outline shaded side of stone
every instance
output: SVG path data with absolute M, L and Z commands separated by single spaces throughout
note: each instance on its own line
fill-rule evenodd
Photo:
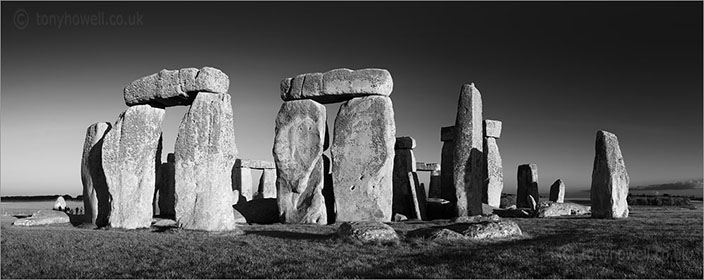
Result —
M 518 167 L 517 178 L 517 194 L 516 203 L 517 207 L 522 208 L 531 208 L 531 203 L 529 197 L 530 195 L 535 199 L 539 199 L 538 186 L 538 170 L 536 164 L 523 164 Z
M 486 178 L 485 197 L 484 202 L 494 207 L 499 207 L 501 202 L 501 195 L 503 188 L 503 169 L 502 160 L 497 143 L 495 138 L 490 137 L 486 137 L 484 143 L 485 147 L 484 148 L 486 159 Z
M 81 176 L 83 187 L 83 196 L 85 221 L 92 224 L 102 227 L 107 225 L 110 211 L 110 202 L 108 189 L 102 164 L 102 149 L 105 135 L 111 128 L 111 124 L 106 122 L 99 122 L 91 125 L 87 128 L 82 157 L 81 168 Z

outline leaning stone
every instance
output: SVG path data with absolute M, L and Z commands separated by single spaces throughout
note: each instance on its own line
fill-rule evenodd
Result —
M 407 216 L 419 218 L 415 215 L 414 206 L 415 197 L 412 196 L 411 187 L 411 183 L 409 179 L 408 173 L 414 171 L 415 167 L 415 159 L 413 150 L 409 149 L 395 149 L 393 172 L 393 196 L 392 211 L 394 214 L 398 213 Z
M 414 138 L 408 136 L 404 136 L 402 137 L 396 137 L 395 144 L 395 149 L 414 149 L 416 146 L 416 142 Z
M 160 152 L 161 140 L 161 124 L 165 115 L 165 110 L 147 105 L 136 105 L 129 108 L 120 115 L 114 125 L 105 135 L 102 150 L 102 162 L 109 194 L 111 198 L 111 207 L 109 221 L 110 227 L 130 229 L 150 227 L 153 212 L 152 203 L 156 182 L 156 162 L 161 156 Z
M 592 176 L 591 189 L 592 217 L 597 218 L 624 218 L 628 217 L 629 212 L 627 200 L 630 179 L 628 175 L 616 135 L 606 131 L 598 131 L 595 146 L 595 156 Z
M 537 217 L 554 217 L 558 216 L 579 215 L 585 215 L 591 213 L 591 207 L 589 206 L 580 205 L 575 203 L 569 203 L 547 202 L 541 202 L 538 208 Z
M 392 198 L 393 190 L 392 181 L 395 135 L 396 131 L 392 103 L 390 98 L 382 96 L 356 97 L 341 106 L 335 121 L 333 142 L 331 146 L 334 194 L 336 201 L 337 221 L 390 221 L 392 217 Z
M 502 238 L 522 236 L 522 231 L 516 223 L 512 221 L 501 221 L 497 222 L 490 222 L 474 224 L 469 224 L 466 229 L 462 230 L 463 235 L 473 240 L 493 239 Z
M 500 138 L 502 127 L 502 122 L 497 120 L 485 120 L 484 123 L 484 137 Z
M 230 95 L 223 93 L 217 94 L 200 92 L 181 122 L 175 145 L 175 171 L 176 219 L 181 228 L 197 230 L 216 231 L 235 230 L 236 228 L 232 207 L 231 173 L 237 156 L 237 150 L 235 141 L 233 115 Z
M 322 159 L 326 111 L 324 106 L 312 100 L 297 100 L 283 102 L 276 119 L 274 146 L 273 153 L 277 171 L 277 201 L 279 209 L 279 215 L 282 223 L 308 223 L 327 224 L 327 215 L 324 198 L 322 194 L 323 184 L 323 163 Z
M 495 214 L 489 214 L 487 215 L 483 215 L 465 216 L 457 217 L 452 220 L 452 222 L 457 223 L 471 223 L 492 222 L 497 222 L 501 220 L 499 216 Z
M 361 222 L 346 222 L 340 225 L 337 231 L 337 235 L 342 238 L 357 241 L 364 243 L 374 243 L 379 242 L 381 243 L 398 242 L 399 238 L 394 229 L 388 225 L 378 222 Z
M 235 167 L 243 167 L 253 169 L 275 169 L 276 167 L 274 163 L 275 162 L 269 161 L 260 160 L 246 159 L 237 159 L 236 164 L 235 162 Z
M 551 186 L 550 189 L 550 193 L 549 200 L 553 202 L 563 203 L 564 202 L 565 190 L 565 185 L 561 179 L 557 179 Z
M 499 217 L 506 218 L 529 218 L 533 217 L 533 214 L 523 209 L 518 209 L 511 207 L 510 207 L 506 209 L 500 209 L 494 210 L 494 214 L 495 212 Z
M 110 206 L 108 191 L 104 171 L 102 165 L 102 149 L 105 134 L 109 131 L 111 127 L 110 123 L 104 122 L 95 123 L 88 127 L 84 143 L 81 170 L 81 175 L 83 187 L 83 198 L 86 222 L 94 225 L 103 226 L 107 225 L 109 216 Z
M 257 192 L 254 199 L 271 198 L 277 198 L 276 177 L 277 179 L 276 173 L 276 169 L 264 169 L 260 178 Z
M 518 208 L 531 207 L 530 203 L 529 196 L 533 196 L 534 199 L 539 198 L 538 187 L 538 170 L 536 164 L 523 164 L 518 167 L 517 184 L 517 193 L 516 204 Z
M 453 178 L 455 189 L 457 216 L 478 215 L 482 213 L 481 207 L 483 194 L 485 170 L 484 161 L 483 141 L 482 104 L 481 95 L 477 88 L 472 84 L 466 84 L 462 87 L 458 104 L 455 131 L 455 144 L 453 160 Z
M 61 196 L 59 196 L 56 200 L 53 207 L 53 210 L 57 210 L 62 211 L 65 209 L 66 209 L 66 204 L 65 199 Z
M 302 74 L 292 78 L 286 78 L 281 83 L 281 96 L 282 100 L 287 101 L 303 99 L 311 99 L 323 104 L 341 102 L 346 101 L 352 98 L 373 95 L 389 96 L 393 88 L 393 81 L 389 71 L 382 69 L 364 69 L 358 70 L 340 69 L 336 69 L 323 73 L 312 73 Z
M 501 195 L 503 188 L 503 169 L 502 160 L 497 143 L 495 138 L 485 137 L 484 148 L 486 159 L 486 170 L 487 176 L 486 181 L 485 202 L 494 207 L 499 207 L 501 202 Z
M 53 224 L 62 223 L 69 223 L 70 219 L 68 215 L 62 211 L 44 210 L 40 210 L 31 216 L 26 218 L 18 219 L 14 221 L 13 225 L 18 226 L 33 226 Z
M 197 92 L 206 92 L 223 93 L 227 92 L 229 85 L 229 79 L 226 74 L 216 68 L 208 67 L 204 67 L 199 70 L 195 68 L 186 68 L 179 70 L 162 70 L 157 73 L 137 79 L 125 87 L 123 92 L 126 105 L 131 106 L 143 104 L 165 107 L 191 104 Z

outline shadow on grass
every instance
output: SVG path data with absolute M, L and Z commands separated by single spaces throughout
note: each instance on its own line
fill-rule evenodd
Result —
M 252 232 L 247 232 L 246 235 L 258 235 L 262 236 L 280 238 L 284 239 L 305 240 L 322 240 L 334 238 L 337 235 L 333 234 L 319 234 L 305 233 L 285 231 L 254 231 Z

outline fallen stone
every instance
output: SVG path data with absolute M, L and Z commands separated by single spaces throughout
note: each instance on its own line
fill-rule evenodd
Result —
M 234 210 L 238 211 L 245 219 L 247 223 L 254 224 L 271 224 L 280 222 L 277 199 L 270 198 L 268 199 L 260 199 L 239 203 L 233 206 Z
M 467 225 L 466 229 L 462 230 L 463 235 L 473 240 L 493 239 L 502 238 L 522 236 L 522 231 L 516 223 L 512 221 L 501 221 L 497 222 L 491 222 L 471 224 Z
M 485 197 L 484 202 L 494 207 L 500 207 L 501 201 L 501 195 L 503 188 L 503 170 L 502 159 L 495 138 L 485 137 L 484 148 L 486 159 L 486 174 L 487 172 Z
M 530 201 L 528 197 L 532 196 L 539 199 L 538 186 L 538 170 L 536 164 L 523 164 L 518 167 L 517 184 L 517 194 L 516 203 L 517 207 L 522 208 L 526 207 L 530 208 L 531 206 Z
M 396 137 L 395 144 L 395 149 L 414 149 L 416 146 L 416 142 L 414 138 L 408 136 L 404 136 L 402 137 Z
M 153 227 L 164 228 L 174 228 L 178 226 L 177 222 L 175 220 L 169 219 L 157 219 L 152 225 Z
M 99 122 L 91 125 L 87 129 L 84 143 L 81 166 L 81 176 L 83 188 L 83 198 L 85 215 L 85 221 L 98 226 L 107 226 L 110 208 L 108 189 L 102 164 L 102 150 L 105 134 L 109 131 L 111 127 L 110 123 L 104 122 Z
M 541 202 L 537 210 L 537 217 L 554 217 L 559 216 L 582 215 L 591 214 L 591 207 L 589 206 L 580 205 L 575 203 L 569 203 L 547 202 Z
M 66 204 L 65 199 L 61 196 L 59 196 L 56 200 L 53 207 L 53 210 L 64 211 L 62 210 L 66 209 Z
M 282 80 L 281 85 L 281 96 L 282 100 L 287 101 L 303 99 L 311 99 L 323 104 L 341 102 L 346 101 L 352 98 L 373 95 L 389 96 L 393 88 L 393 81 L 389 71 L 382 69 L 373 69 L 368 69 L 355 70 L 343 69 L 337 69 L 322 73 L 312 73 L 302 74 L 295 77 Z
M 264 169 L 260 178 L 257 192 L 254 199 L 271 198 L 277 198 L 276 177 L 277 179 L 276 173 L 276 169 Z
M 487 215 L 463 216 L 454 218 L 451 222 L 458 223 L 473 223 L 492 222 L 497 222 L 501 220 L 499 216 L 495 214 L 489 214 Z
M 323 185 L 323 162 L 322 158 L 326 116 L 326 111 L 324 106 L 312 100 L 297 100 L 283 102 L 276 119 L 274 146 L 273 151 L 277 174 L 276 184 L 278 192 L 277 199 L 281 223 L 308 223 L 327 224 L 327 215 L 324 197 L 322 193 Z
M 624 160 L 619 145 L 618 140 L 615 134 L 603 130 L 597 132 L 595 147 L 595 156 L 593 168 L 591 187 L 591 209 L 592 217 L 597 218 L 624 218 L 628 217 L 629 211 L 627 201 L 630 179 L 627 173 Z
M 564 202 L 565 190 L 565 185 L 561 179 L 557 179 L 551 186 L 550 189 L 550 193 L 549 200 L 553 202 L 563 203 Z
M 419 184 L 419 181 L 415 172 L 408 172 L 407 175 L 409 179 L 411 194 L 411 201 L 413 206 L 414 212 L 414 217 L 419 220 L 427 220 L 426 209 L 426 195 L 424 187 L 422 184 Z
M 226 74 L 216 68 L 208 67 L 204 67 L 199 70 L 195 68 L 186 68 L 179 70 L 161 70 L 160 72 L 135 80 L 124 88 L 124 98 L 126 105 L 131 106 L 143 104 L 148 104 L 161 107 L 165 107 L 181 105 L 190 105 L 197 92 L 203 92 L 226 93 L 229 86 L 229 79 Z
M 269 161 L 260 160 L 246 159 L 237 159 L 235 165 L 235 167 L 243 167 L 253 169 L 275 169 L 276 167 L 274 163 L 275 162 Z
M 165 110 L 147 105 L 136 105 L 129 108 L 120 115 L 114 125 L 105 135 L 102 150 L 102 164 L 111 201 L 111 207 L 109 221 L 110 227 L 130 229 L 150 227 L 153 214 L 152 201 L 156 185 L 156 164 L 161 155 L 161 124 L 165 115 Z
M 510 209 L 502 209 L 494 210 L 494 213 L 498 215 L 499 217 L 504 218 L 530 218 L 534 216 L 531 212 L 524 210 L 526 209 L 520 209 L 512 208 Z
M 176 219 L 182 229 L 214 231 L 224 231 L 236 229 L 232 207 L 232 189 L 231 174 L 237 155 L 237 148 L 235 143 L 234 126 L 231 98 L 229 94 L 223 93 L 217 94 L 204 92 L 200 92 L 181 122 L 175 145 L 175 191 L 176 201 L 175 205 Z
M 455 189 L 457 216 L 478 215 L 482 213 L 481 205 L 483 196 L 485 169 L 483 142 L 482 102 L 480 93 L 474 84 L 464 84 L 461 90 L 458 106 L 455 129 L 455 144 L 453 160 L 453 178 Z
M 500 138 L 502 127 L 502 122 L 497 120 L 484 120 L 484 136 L 487 137 L 496 138 Z
M 335 121 L 333 142 L 331 146 L 334 194 L 336 201 L 337 221 L 390 221 L 392 217 L 392 198 L 393 190 L 392 181 L 395 135 L 396 131 L 392 103 L 390 98 L 382 96 L 366 96 L 352 99 L 342 105 Z
M 29 217 L 18 219 L 14 221 L 13 225 L 18 226 L 33 226 L 53 224 L 62 223 L 69 223 L 70 219 L 68 215 L 62 211 L 44 210 L 40 210 Z
M 346 222 L 340 225 L 337 231 L 338 236 L 342 238 L 357 241 L 364 243 L 374 243 L 378 242 L 381 243 L 398 242 L 399 238 L 394 229 L 388 225 L 378 222 L 363 222 L 359 221 L 357 222 Z
M 415 230 L 408 232 L 406 236 L 412 238 L 418 238 L 418 237 L 434 241 L 448 241 L 465 240 L 469 239 L 461 233 L 445 228 L 432 227 L 428 228 L 423 228 Z

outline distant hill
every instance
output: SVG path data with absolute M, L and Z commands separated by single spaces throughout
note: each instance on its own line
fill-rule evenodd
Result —
M 649 185 L 643 186 L 631 186 L 629 189 L 632 191 L 643 191 L 658 190 L 656 191 L 665 190 L 689 190 L 704 189 L 704 179 L 697 179 L 693 180 L 683 181 L 671 183 Z
M 60 195 L 39 195 L 37 196 L 4 196 L 0 197 L 0 200 L 6 202 L 20 202 L 33 201 L 37 201 L 56 200 Z M 83 195 L 79 195 L 75 198 L 67 194 L 61 196 L 66 200 L 78 201 L 83 199 Z

